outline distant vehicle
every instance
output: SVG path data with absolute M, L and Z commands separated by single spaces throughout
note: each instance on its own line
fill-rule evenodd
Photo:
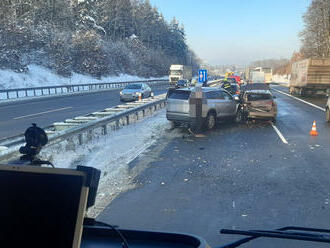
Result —
M 265 76 L 264 72 L 254 71 L 250 72 L 249 84 L 250 83 L 265 83 Z
M 169 78 L 170 86 L 174 87 L 179 80 L 185 79 L 189 81 L 191 81 L 192 77 L 192 69 L 190 66 L 180 65 L 171 65 L 170 67 L 170 71 Z
M 238 112 L 240 113 L 242 120 L 255 119 L 269 119 L 275 122 L 277 114 L 277 105 L 273 98 L 277 98 L 268 90 L 248 90 L 243 93 L 241 100 L 241 104 Z
M 318 94 L 323 95 L 327 94 L 327 91 L 330 87 L 330 58 L 310 58 L 303 60 L 299 61 L 292 64 L 291 72 L 291 76 L 289 84 L 289 91 L 291 94 L 306 95 Z
M 328 100 L 326 106 L 326 121 L 329 122 L 330 122 L 330 97 L 328 97 Z
M 234 76 L 230 76 L 228 79 L 232 78 L 235 79 L 236 83 L 239 84 L 241 83 L 241 77 L 239 76 L 232 75 Z
M 182 88 L 190 86 L 190 84 L 188 80 L 184 79 L 180 80 L 176 83 L 176 88 Z
M 226 80 L 232 84 L 237 84 L 236 78 L 230 77 L 226 79 Z
M 146 98 L 151 96 L 151 89 L 147 84 L 143 83 L 131 83 L 133 84 L 128 84 L 120 93 L 120 100 L 123 101 L 133 101 L 138 99 L 141 94 L 141 98 Z
M 272 69 L 268 67 L 247 67 L 245 70 L 244 77 L 245 81 L 251 81 L 252 79 L 252 73 L 257 72 L 262 72 L 264 75 L 262 83 L 271 83 L 273 81 L 272 76 Z
M 203 103 L 201 113 L 202 111 L 202 121 L 204 129 L 212 129 L 216 126 L 216 121 L 220 119 L 231 118 L 236 118 L 239 97 L 234 97 L 226 91 L 220 88 L 210 87 L 202 87 L 202 99 Z M 173 122 L 175 126 L 180 124 L 185 123 L 192 127 L 196 127 L 200 124 L 197 121 L 196 112 L 194 108 L 197 106 L 193 104 L 196 90 L 196 88 L 186 89 L 177 89 L 168 91 L 166 110 L 166 116 L 168 120 Z

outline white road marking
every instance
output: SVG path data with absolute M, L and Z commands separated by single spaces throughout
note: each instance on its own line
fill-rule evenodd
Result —
M 288 144 L 288 142 L 287 141 L 279 130 L 272 122 L 271 124 L 273 128 L 276 132 L 284 144 Z
M 296 97 L 289 94 L 273 88 L 272 89 L 282 94 L 286 95 L 295 99 L 309 105 L 314 107 L 323 111 L 325 111 L 325 108 L 323 108 L 311 103 Z
M 70 109 L 73 107 L 66 107 L 62 108 L 51 110 L 46 111 L 33 114 L 26 115 L 13 118 L 15 120 L 24 118 L 34 116 L 40 115 L 48 113 L 60 111 L 68 109 Z

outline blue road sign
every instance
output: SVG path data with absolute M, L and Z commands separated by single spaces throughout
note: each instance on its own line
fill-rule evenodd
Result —
M 202 83 L 206 81 L 207 81 L 207 70 L 205 69 L 200 69 L 198 72 L 198 82 Z

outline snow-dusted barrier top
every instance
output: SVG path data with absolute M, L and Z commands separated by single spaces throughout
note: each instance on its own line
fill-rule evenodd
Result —
M 17 99 L 20 98 L 41 96 L 63 94 L 82 92 L 87 92 L 107 90 L 124 88 L 127 84 L 134 83 L 146 83 L 152 86 L 157 86 L 168 85 L 168 80 L 161 79 L 159 80 L 146 80 L 134 81 L 120 82 L 102 83 L 82 84 L 66 85 L 48 86 L 27 88 L 5 89 L 0 89 L 0 101 L 3 100 Z
M 49 143 L 45 146 L 50 146 L 63 141 L 70 140 L 76 140 L 72 143 L 77 143 L 80 145 L 87 142 L 90 138 L 94 134 L 98 136 L 107 134 L 109 129 L 113 128 L 117 128 L 121 125 L 128 125 L 132 121 L 132 117 L 137 117 L 134 119 L 138 120 L 141 115 L 143 116 L 147 115 L 147 112 L 152 112 L 165 106 L 165 94 L 154 97 L 156 98 L 152 101 L 133 108 L 127 109 L 117 113 L 112 114 L 108 116 L 94 120 L 60 131 L 58 131 L 48 135 Z M 24 135 L 13 137 L 12 141 L 9 139 L 5 141 L 6 144 L 0 143 L 0 163 L 5 162 L 9 160 L 19 156 L 19 147 L 25 144 Z

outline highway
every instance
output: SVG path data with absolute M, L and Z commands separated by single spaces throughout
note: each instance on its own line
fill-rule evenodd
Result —
M 191 233 L 204 238 L 213 248 L 231 241 L 238 240 L 239 236 L 220 235 L 218 231 L 222 228 L 247 230 L 252 229 L 274 229 L 286 226 L 299 226 L 319 228 L 329 228 L 330 208 L 330 125 L 325 122 L 325 115 L 322 109 L 325 99 L 312 98 L 306 103 L 285 94 L 288 89 L 276 85 L 274 92 L 278 106 L 278 119 L 274 126 L 268 122 L 259 122 L 247 124 L 220 123 L 217 129 L 204 133 L 204 137 L 193 135 L 183 128 L 172 129 L 165 135 L 158 137 L 158 141 L 144 154 L 132 161 L 129 166 L 132 171 L 139 170 L 143 171 L 133 180 L 139 186 L 121 194 L 111 202 L 99 216 L 99 220 L 124 228 Z M 262 239 L 244 246 L 245 247 L 327 247 L 329 246 L 299 241 L 287 241 Z M 308 134 L 315 119 L 319 136 L 313 138 Z
M 33 123 L 37 123 L 41 127 L 45 127 L 57 122 L 63 121 L 67 119 L 88 114 L 93 112 L 98 111 L 121 104 L 119 97 L 119 90 L 114 90 L 112 91 L 106 91 L 87 94 L 72 95 L 66 96 L 59 96 L 34 99 L 22 102 L 15 102 L 4 105 L 0 105 L 0 140 L 9 137 L 21 134 Z M 167 91 L 161 86 L 157 86 L 152 89 L 155 95 L 161 94 Z

